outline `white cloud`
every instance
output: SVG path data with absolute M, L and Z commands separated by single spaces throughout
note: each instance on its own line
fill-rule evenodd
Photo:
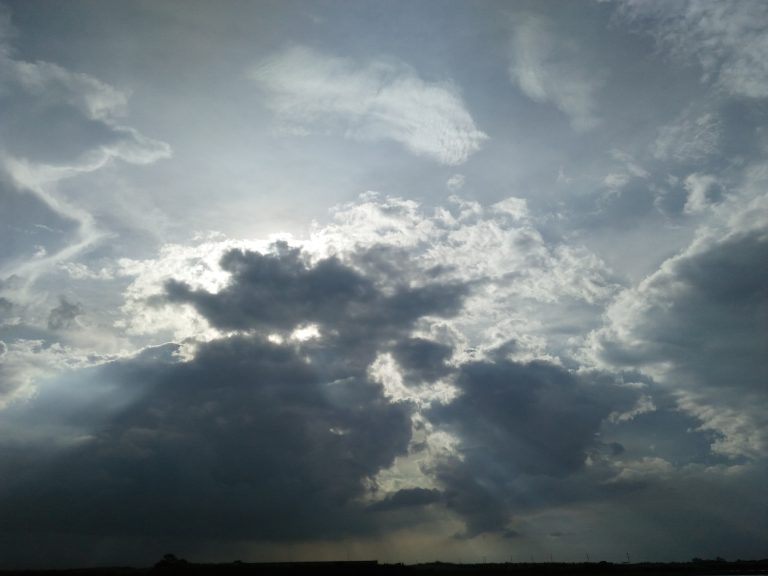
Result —
M 53 63 L 40 61 L 32 62 L 9 60 L 5 64 L 22 90 L 32 98 L 39 99 L 47 103 L 53 102 L 58 103 L 64 102 L 80 110 L 83 115 L 95 120 L 111 120 L 123 114 L 127 104 L 128 96 L 123 92 L 86 74 L 72 72 Z
M 631 179 L 630 175 L 623 173 L 610 173 L 603 178 L 603 183 L 605 187 L 612 191 L 617 191 L 621 189 L 629 183 Z
M 291 245 L 300 246 L 312 259 L 335 255 L 378 281 L 385 290 L 401 285 L 419 286 L 433 281 L 467 283 L 472 287 L 463 312 L 454 318 L 423 320 L 418 328 L 419 335 L 457 346 L 461 355 L 474 358 L 514 340 L 508 354 L 520 360 L 539 358 L 555 361 L 562 348 L 553 351 L 547 334 L 553 326 L 574 321 L 579 308 L 590 308 L 607 302 L 618 289 L 610 271 L 600 259 L 585 248 L 546 240 L 522 198 L 510 198 L 490 206 L 453 198 L 450 204 L 429 212 L 413 201 L 367 193 L 358 201 L 335 208 L 333 224 L 315 227 L 309 238 L 285 238 Z M 147 307 L 146 301 L 162 293 L 164 283 L 171 278 L 214 292 L 224 286 L 228 279 L 217 264 L 223 252 L 234 247 L 268 252 L 271 239 L 247 241 L 216 239 L 189 246 L 171 245 L 164 247 L 157 259 L 122 262 L 123 274 L 136 278 L 128 288 L 120 326 L 135 334 L 166 333 L 177 339 L 213 337 L 217 335 L 193 309 L 157 303 Z M 382 273 L 378 261 L 357 259 L 361 251 L 381 251 L 387 272 Z
M 265 60 L 250 72 L 250 76 L 263 89 L 267 104 L 289 132 L 301 133 L 306 131 L 340 133 L 348 138 L 365 141 L 392 140 L 401 144 L 413 154 L 426 157 L 446 165 L 460 165 L 480 148 L 487 136 L 477 128 L 455 86 L 449 83 L 428 82 L 421 79 L 413 69 L 400 62 L 378 60 L 361 64 L 349 59 L 327 56 L 303 47 L 294 47 Z
M 677 57 L 698 62 L 703 71 L 702 81 L 713 81 L 730 94 L 755 98 L 768 98 L 768 35 L 765 30 L 768 19 L 768 4 L 761 0 L 742 0 L 735 2 L 724 2 L 720 0 L 681 0 L 673 2 L 662 0 L 621 0 L 619 13 L 631 23 L 639 22 L 643 30 L 652 34 L 660 45 L 668 49 Z
M 535 17 L 522 17 L 514 26 L 512 40 L 510 73 L 512 81 L 532 100 L 542 103 L 551 103 L 568 117 L 575 130 L 587 130 L 596 126 L 599 120 L 595 112 L 597 92 L 604 84 L 604 73 L 586 62 L 578 47 L 553 31 L 545 20 Z
M 57 185 L 63 180 L 99 170 L 115 159 L 137 164 L 148 164 L 170 156 L 172 148 L 166 143 L 148 137 L 119 122 L 126 110 L 129 94 L 86 74 L 71 71 L 54 63 L 42 61 L 29 62 L 17 58 L 6 44 L 11 29 L 8 14 L 0 14 L 4 23 L 0 23 L 0 77 L 2 81 L 0 103 L 8 117 L 0 126 L 0 179 L 15 188 L 15 193 L 35 195 L 54 214 L 78 224 L 78 230 L 57 250 L 49 250 L 34 260 L 24 259 L 24 255 L 6 260 L 0 270 L 0 275 L 18 274 L 30 280 L 70 259 L 109 234 L 102 230 L 89 210 L 80 203 L 69 200 L 60 193 Z M 45 123 L 44 137 L 40 135 L 40 122 Z

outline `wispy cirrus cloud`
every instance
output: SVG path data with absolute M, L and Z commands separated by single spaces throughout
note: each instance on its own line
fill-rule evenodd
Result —
M 723 2 L 715 0 L 687 0 L 678 2 L 624 0 L 620 2 L 619 12 L 620 16 L 655 38 L 660 46 L 669 50 L 677 57 L 698 62 L 703 72 L 702 81 L 713 81 L 731 95 L 759 98 L 768 97 L 768 37 L 765 33 L 765 23 L 768 19 L 768 4 L 759 0 L 751 0 L 735 2 Z
M 316 132 L 340 133 L 347 138 L 365 141 L 391 140 L 399 143 L 412 153 L 448 165 L 462 164 L 480 148 L 487 135 L 477 128 L 457 88 L 449 82 L 440 83 L 424 81 L 413 68 L 399 61 L 377 60 L 363 62 L 322 54 L 300 45 L 276 54 L 258 64 L 248 75 L 264 90 L 267 106 L 272 109 L 284 129 L 297 133 Z
M 596 126 L 599 121 L 596 111 L 596 94 L 604 82 L 604 73 L 593 66 L 588 66 L 576 46 L 558 34 L 544 18 L 527 16 L 514 23 L 513 30 L 509 73 L 512 80 L 524 94 L 536 102 L 552 104 L 568 117 L 573 128 L 577 130 L 587 130 Z
M 9 41 L 14 32 L 8 14 L 0 14 L 0 76 L 2 83 L 0 106 L 4 112 L 0 130 L 0 199 L 7 205 L 18 209 L 0 213 L 0 238 L 7 247 L 18 244 L 5 238 L 6 230 L 38 238 L 42 250 L 36 250 L 34 259 L 23 250 L 0 250 L 0 275 L 14 274 L 31 278 L 74 256 L 107 234 L 98 224 L 88 208 L 62 195 L 56 185 L 65 179 L 97 171 L 116 159 L 133 164 L 149 164 L 172 156 L 170 144 L 147 137 L 123 122 L 129 94 L 90 75 L 73 71 L 54 63 L 43 61 L 27 61 L 17 57 Z M 45 235 L 37 225 L 42 219 L 52 231 Z

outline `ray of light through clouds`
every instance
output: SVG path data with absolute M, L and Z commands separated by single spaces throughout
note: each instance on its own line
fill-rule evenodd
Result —
M 685 560 L 695 557 L 759 558 L 768 552 L 768 396 L 768 74 L 768 5 L 762 1 L 445 2 L 156 2 L 4 0 L 0 2 L 0 568 L 151 563 L 170 550 L 194 560 L 378 559 L 382 561 L 581 559 Z

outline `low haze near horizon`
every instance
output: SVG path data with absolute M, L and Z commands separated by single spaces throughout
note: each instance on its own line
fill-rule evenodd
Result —
M 754 559 L 768 556 L 768 5 L 757 0 L 453 2 L 431 1 L 86 1 L 0 0 L 0 568 L 151 564 L 168 551 L 195 561 L 377 559 L 383 562 L 549 560 L 687 560 L 695 556 Z

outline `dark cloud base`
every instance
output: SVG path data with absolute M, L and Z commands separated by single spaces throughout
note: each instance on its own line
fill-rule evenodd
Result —
M 168 542 L 186 549 L 214 541 L 296 542 L 377 534 L 402 525 L 406 514 L 426 518 L 435 507 L 450 511 L 465 523 L 459 539 L 490 533 L 520 539 L 528 536 L 518 517 L 550 507 L 635 499 L 669 490 L 653 476 L 617 476 L 622 460 L 649 457 L 635 439 L 648 437 L 648 427 L 663 426 L 667 435 L 687 436 L 705 463 L 711 438 L 704 431 L 690 433 L 697 422 L 692 416 L 676 413 L 674 403 L 648 381 L 641 386 L 624 386 L 615 375 L 572 371 L 544 361 L 523 363 L 506 360 L 502 346 L 490 359 L 451 366 L 452 347 L 411 335 L 416 322 L 427 315 L 449 317 L 460 311 L 468 287 L 437 282 L 414 288 L 389 281 L 386 290 L 375 272 L 369 276 L 333 257 L 313 263 L 299 250 L 277 243 L 269 253 L 229 251 L 220 264 L 231 275 L 228 285 L 216 294 L 173 281 L 166 284 L 166 301 L 191 305 L 214 326 L 231 333 L 195 346 L 193 359 L 181 361 L 175 344 L 147 350 L 138 356 L 79 372 L 83 381 L 108 383 L 131 400 L 109 416 L 83 421 L 84 410 L 67 411 L 68 425 L 85 430 L 78 441 L 67 448 L 3 443 L 0 474 L 0 533 L 13 536 L 20 564 L 35 555 L 33 542 L 48 542 L 52 554 L 58 549 L 52 535 L 83 541 Z M 458 452 L 434 459 L 421 470 L 435 488 L 405 487 L 388 494 L 379 492 L 372 478 L 408 453 L 416 403 L 391 401 L 368 369 L 381 353 L 391 353 L 410 387 L 444 378 L 454 380 L 460 394 L 448 404 L 435 404 L 422 415 L 433 429 L 448 432 L 458 440 Z M 78 317 L 80 307 L 63 300 L 48 318 L 54 329 L 64 329 Z M 656 394 L 657 412 L 616 418 L 635 409 L 644 394 Z M 321 336 L 302 341 L 290 338 L 293 329 L 314 323 Z M 674 438 L 658 449 L 674 462 Z M 55 400 L 43 396 L 35 400 L 41 415 Z M 358 252 L 356 261 L 369 263 L 373 261 Z M 690 277 L 700 267 L 684 269 Z

